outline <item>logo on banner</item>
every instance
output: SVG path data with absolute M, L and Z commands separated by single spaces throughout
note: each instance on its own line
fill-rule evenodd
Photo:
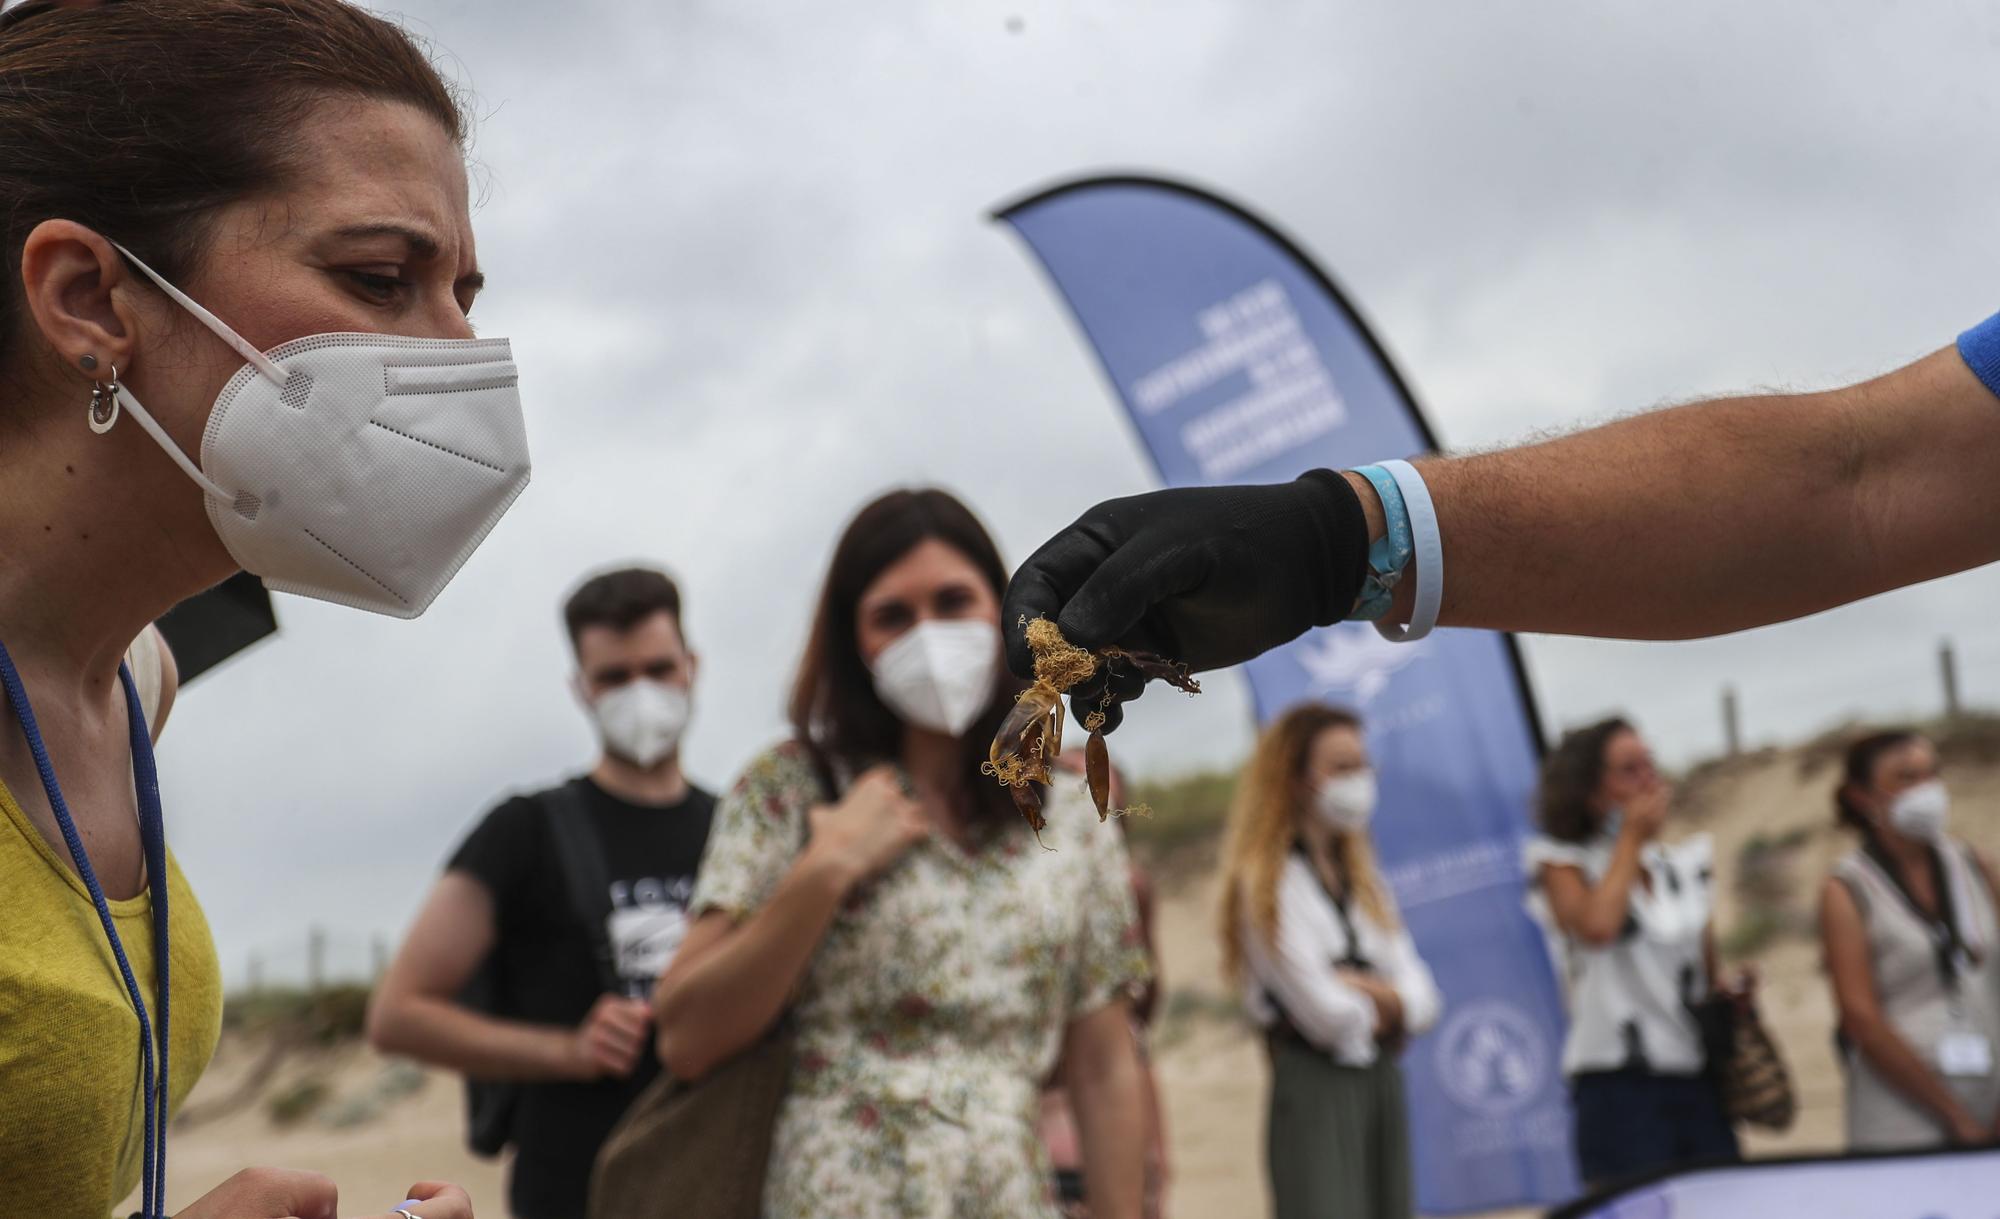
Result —
M 1356 709 L 1363 709 L 1388 687 L 1393 674 L 1426 655 L 1431 642 L 1395 643 L 1384 638 L 1369 623 L 1345 623 L 1319 631 L 1292 652 L 1307 674 L 1311 693 L 1317 698 L 1337 692 L 1346 694 Z
M 1515 1005 L 1501 1000 L 1485 999 L 1462 1006 L 1451 1015 L 1438 1037 L 1435 1052 L 1437 1074 L 1446 1091 L 1463 1107 L 1491 1118 L 1517 1113 L 1535 1100 L 1549 1061 L 1548 1047 L 1537 1024 Z

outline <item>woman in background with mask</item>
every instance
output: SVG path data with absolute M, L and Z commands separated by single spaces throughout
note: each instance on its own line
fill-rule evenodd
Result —
M 1413 1213 L 1410 1155 L 1400 1054 L 1409 1039 L 1426 1031 L 1438 1018 L 1441 1000 L 1429 969 L 1418 955 L 1376 865 L 1368 829 L 1377 796 L 1359 718 L 1340 709 L 1309 703 L 1290 710 L 1263 732 L 1231 808 L 1225 852 L 1221 930 L 1225 970 L 1243 986 L 1251 1017 L 1266 1030 L 1272 1071 L 1267 1151 L 1276 1219 L 1405 1219 Z
M 150 648 L 121 663 L 132 641 L 175 604 L 245 568 L 274 588 L 407 617 L 422 612 L 511 502 L 529 476 L 513 367 L 505 340 L 473 340 L 466 316 L 481 282 L 468 212 L 464 113 L 424 53 L 396 26 L 336 0 L 134 0 L 99 7 L 27 2 L 0 14 L 0 548 L 0 1117 L 0 1208 L 11 1215 L 106 1216 L 136 1187 L 146 1216 L 166 1213 L 166 1122 L 206 1065 L 220 1032 L 221 977 L 208 927 L 167 847 L 149 729 L 172 685 Z M 181 1219 L 333 1216 L 333 1185 L 305 1174 L 252 1170 L 175 1209 Z M 426 1184 L 408 1211 L 424 1219 L 469 1216 L 462 1190 Z M 350 1200 L 344 1214 L 379 1212 L 397 1199 Z
M 763 1211 L 776 1219 L 826 1215 L 993 1217 L 1054 1215 L 1034 1128 L 1039 1091 L 1061 1058 L 1076 1108 L 1094 1214 L 1138 1219 L 1142 1179 L 1143 1103 L 1128 997 L 1145 972 L 1121 836 L 1099 820 L 1081 785 L 1061 781 L 1049 790 L 1044 851 L 1002 787 L 978 773 L 991 739 L 1021 688 L 1001 667 L 998 613 L 1007 571 L 984 528 L 960 502 L 940 490 L 896 491 L 864 507 L 837 543 L 790 703 L 793 739 L 754 761 L 718 809 L 692 905 L 696 920 L 655 996 L 661 1061 L 679 1078 L 695 1080 L 763 1037 L 789 1008 L 796 1037 L 793 1074 L 774 1129 Z
M 1949 803 L 1933 745 L 1912 732 L 1866 736 L 1849 747 L 1835 801 L 1838 823 L 1857 831 L 1862 845 L 1837 863 L 1822 892 L 1819 923 L 1836 1006 L 1847 1082 L 1846 1116 L 1850 1150 L 1910 1149 L 2000 1142 L 2000 1075 L 1993 1060 L 2000 1041 L 2000 936 L 1996 936 L 1995 888 L 1991 869 L 1967 844 L 1945 833 Z
M 1658 841 L 1673 795 L 1643 739 L 1627 721 L 1615 717 L 1566 734 L 1544 761 L 1538 798 L 1541 832 L 1526 848 L 1531 912 L 1549 935 L 1567 984 L 1570 1025 L 1563 1052 L 1563 1071 L 1572 1084 L 1578 1162 L 1585 1181 L 1595 1184 L 1695 1162 L 1738 1159 L 1737 1139 L 1712 1073 L 1696 1008 L 1708 998 L 1718 969 L 1712 927 L 1712 842 L 1705 833 L 1671 844 Z

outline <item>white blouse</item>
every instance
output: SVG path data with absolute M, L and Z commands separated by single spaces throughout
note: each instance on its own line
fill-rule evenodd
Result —
M 1374 1036 L 1379 1013 L 1372 997 L 1342 980 L 1336 969 L 1342 961 L 1357 956 L 1396 991 L 1402 1007 L 1404 1029 L 1413 1038 L 1434 1026 L 1443 1005 L 1433 977 L 1403 926 L 1383 927 L 1358 903 L 1350 903 L 1351 940 L 1334 903 L 1307 860 L 1295 853 L 1287 859 L 1279 884 L 1275 943 L 1268 945 L 1245 918 L 1241 943 L 1250 974 L 1245 987 L 1246 1008 L 1258 1026 L 1269 1028 L 1283 1015 L 1306 1040 L 1348 1067 L 1374 1064 L 1380 1051 Z
M 1656 1074 L 1689 1075 L 1703 1071 L 1705 1057 L 1698 1026 L 1688 1005 L 1709 993 L 1703 944 L 1713 905 L 1713 843 L 1706 833 L 1675 844 L 1649 842 L 1641 851 L 1641 867 L 1651 886 L 1633 882 L 1626 928 L 1609 945 L 1593 946 L 1574 939 L 1560 929 L 1539 880 L 1543 865 L 1577 867 L 1592 886 L 1602 881 L 1615 853 L 1615 838 L 1606 834 L 1581 844 L 1537 836 L 1526 845 L 1530 913 L 1543 928 L 1566 984 L 1571 1023 L 1562 1058 L 1565 1075 L 1638 1067 Z

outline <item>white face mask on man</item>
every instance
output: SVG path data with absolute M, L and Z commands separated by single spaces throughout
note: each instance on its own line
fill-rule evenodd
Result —
M 1366 769 L 1348 773 L 1322 782 L 1314 792 L 1313 811 L 1326 823 L 1339 831 L 1364 832 L 1371 822 L 1378 796 L 1376 776 L 1372 770 Z
M 642 769 L 650 769 L 676 752 L 691 715 L 691 699 L 686 689 L 645 678 L 638 678 L 607 690 L 587 704 L 607 752 Z
M 125 386 L 118 385 L 106 413 L 92 412 L 91 427 L 108 432 L 122 408 L 205 491 L 209 519 L 230 556 L 273 589 L 403 618 L 421 615 L 527 486 L 530 464 L 511 348 L 504 338 L 455 340 L 344 333 L 301 337 L 264 353 L 120 246 L 126 258 L 248 362 L 223 387 L 207 420 L 197 465 Z
M 991 703 L 1001 647 L 998 629 L 992 623 L 976 620 L 930 620 L 918 624 L 891 643 L 870 666 L 876 692 L 883 702 L 908 724 L 950 736 L 961 736 Z

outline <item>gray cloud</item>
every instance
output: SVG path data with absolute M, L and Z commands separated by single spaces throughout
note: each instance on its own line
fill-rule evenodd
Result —
M 582 764 L 592 743 L 569 698 L 556 602 L 586 569 L 634 556 L 664 561 L 689 588 L 689 628 L 706 661 L 689 763 L 712 786 L 781 730 L 779 707 L 822 564 L 844 516 L 884 485 L 936 481 L 965 493 L 1017 558 L 1095 498 L 1143 489 L 1152 479 L 1084 347 L 1016 241 L 982 218 L 990 206 L 1050 179 L 1112 166 L 1192 177 L 1251 205 L 1318 254 L 1361 300 L 1452 444 L 1482 445 L 1692 395 L 1860 377 L 1937 345 L 1993 307 L 2000 167 L 1985 153 L 2000 90 L 1990 66 L 2000 20 L 1978 6 L 1258 3 L 858 5 L 406 2 L 410 22 L 439 41 L 480 102 L 481 255 L 493 282 L 479 325 L 515 339 L 525 375 L 537 479 L 520 504 L 425 620 L 400 624 L 286 599 L 283 636 L 189 691 L 162 754 L 175 844 L 201 889 L 232 974 L 257 945 L 300 942 L 309 921 L 365 933 L 400 929 L 453 841 L 494 797 Z M 1533 639 L 1528 653 L 1552 727 L 1616 706 L 1636 713 L 1676 760 L 1714 748 L 1719 686 L 1740 685 L 1752 736 L 1806 731 L 1852 711 L 1916 712 L 1936 704 L 1931 649 L 1946 634 L 1963 640 L 1969 693 L 2000 698 L 2000 644 L 1986 630 L 2000 575 L 1983 571 L 1769 631 L 1685 646 Z M 1225 677 L 1202 700 L 1149 700 L 1116 742 L 1125 761 L 1152 773 L 1231 760 L 1249 740 L 1243 687 Z

